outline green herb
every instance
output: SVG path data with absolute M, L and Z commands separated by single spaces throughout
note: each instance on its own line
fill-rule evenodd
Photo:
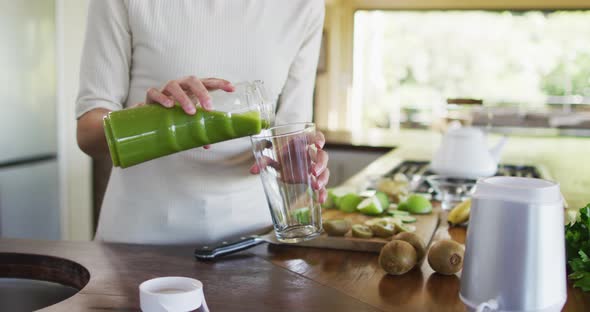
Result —
M 590 207 L 590 203 L 587 206 L 579 210 L 576 222 L 566 225 L 565 229 L 566 249 L 567 259 L 571 272 L 568 276 L 569 279 L 574 281 L 574 287 L 580 288 L 584 291 L 590 291 Z

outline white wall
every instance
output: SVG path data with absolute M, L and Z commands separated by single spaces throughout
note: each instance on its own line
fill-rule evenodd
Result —
M 62 239 L 73 240 L 92 240 L 92 186 L 91 159 L 80 151 L 76 142 L 76 130 L 75 109 L 74 105 L 78 88 L 79 67 L 87 13 L 87 0 L 56 0 L 57 53 L 58 93 L 57 111 L 58 115 L 58 153 L 60 173 L 60 193 L 62 220 Z

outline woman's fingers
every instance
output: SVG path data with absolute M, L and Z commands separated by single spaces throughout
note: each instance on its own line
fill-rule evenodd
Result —
M 146 103 L 158 103 L 164 106 L 169 108 L 174 106 L 174 101 L 167 96 L 165 94 L 154 88 L 150 88 L 147 92 L 146 99 Z
M 204 86 L 210 91 L 216 90 L 220 89 L 227 92 L 232 92 L 236 89 L 235 88 L 229 81 L 223 79 L 213 78 L 209 78 L 201 80 Z
M 269 166 L 277 170 L 281 169 L 279 163 L 271 158 L 266 156 L 262 156 L 258 162 L 258 163 L 251 166 L 250 170 L 249 170 L 251 174 L 259 174 L 261 170 Z
M 151 87 L 147 92 L 146 97 L 146 103 L 158 103 L 166 107 L 173 107 L 176 100 L 186 113 L 192 115 L 196 113 L 196 108 L 192 99 L 196 98 L 203 109 L 212 111 L 213 107 L 209 90 L 223 90 L 227 92 L 233 92 L 236 88 L 228 81 L 223 79 L 213 78 L 209 78 L 201 80 L 194 76 L 189 76 L 178 80 L 172 80 L 167 83 L 161 91 Z
M 178 81 L 171 81 L 166 84 L 162 93 L 167 94 L 171 96 L 179 102 L 184 111 L 188 114 L 192 115 L 196 113 L 196 108 L 190 99 L 181 86 Z
M 211 98 L 207 89 L 201 80 L 194 76 L 190 76 L 180 81 L 180 86 L 186 90 L 190 90 L 193 94 L 198 99 L 201 106 L 206 110 L 212 110 Z
M 318 192 L 318 200 L 320 204 L 324 203 L 326 201 L 327 197 L 327 192 L 325 188 L 323 188 L 316 192 Z
M 320 176 L 316 179 L 314 184 L 313 187 L 316 190 L 320 190 L 325 188 L 329 180 L 329 178 L 330 174 L 329 169 L 326 169 Z
M 325 137 L 321 131 L 316 131 L 314 142 L 317 148 L 321 149 L 324 147 L 325 143 Z
M 327 168 L 329 157 L 327 152 L 321 149 L 318 149 L 314 160 L 315 163 L 312 168 L 312 174 L 317 177 L 321 175 Z

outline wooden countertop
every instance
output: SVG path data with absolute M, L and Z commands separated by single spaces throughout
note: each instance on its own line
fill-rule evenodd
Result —
M 399 276 L 388 276 L 377 264 L 377 254 L 274 245 L 265 244 L 214 262 L 199 262 L 193 259 L 191 246 L 168 247 L 55 241 L 9 240 L 0 240 L 0 253 L 25 253 L 49 255 L 69 259 L 83 265 L 90 272 L 90 281 L 77 295 L 42 311 L 139 311 L 138 285 L 145 280 L 161 276 L 185 276 L 199 279 L 204 283 L 206 300 L 213 311 L 466 311 L 458 296 L 460 281 L 458 276 L 445 276 L 434 274 L 427 263 L 405 275 Z M 584 293 L 570 285 L 568 289 L 568 300 L 564 311 L 585 311 L 590 304 L 590 293 Z M 465 229 L 455 228 L 448 231 L 452 238 L 460 242 L 464 241 Z

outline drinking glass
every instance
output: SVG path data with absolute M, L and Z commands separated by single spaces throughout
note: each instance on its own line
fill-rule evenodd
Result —
M 322 229 L 321 208 L 317 198 L 317 193 L 312 187 L 315 178 L 311 172 L 315 151 L 315 125 L 311 123 L 297 123 L 273 127 L 264 130 L 259 134 L 251 137 L 254 155 L 260 171 L 260 175 L 270 210 L 277 239 L 282 242 L 289 243 L 295 243 L 311 239 L 319 235 Z
M 441 202 L 441 208 L 444 210 L 449 210 L 461 202 L 469 198 L 475 185 L 475 180 L 448 177 L 437 175 L 431 175 L 426 177 L 427 183 L 431 186 L 435 193 L 435 199 Z

